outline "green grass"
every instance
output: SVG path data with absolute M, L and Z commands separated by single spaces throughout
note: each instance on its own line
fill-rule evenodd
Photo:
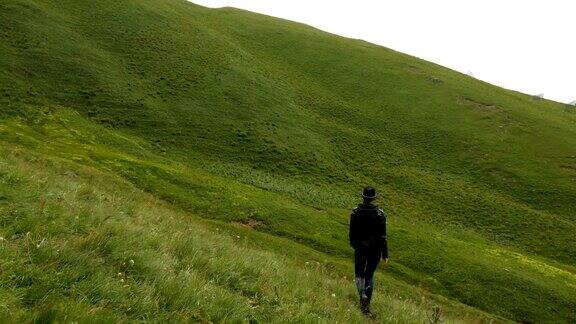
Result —
M 69 321 L 108 321 L 131 320 L 182 321 L 188 319 L 200 321 L 319 322 L 359 322 L 362 316 L 356 306 L 356 294 L 349 275 L 350 265 L 289 241 L 258 233 L 240 225 L 203 221 L 194 215 L 180 211 L 125 182 L 93 169 L 57 159 L 48 160 L 35 154 L 11 148 L 2 150 L 0 169 L 2 225 L 0 251 L 3 260 L 0 281 L 3 287 L 0 318 L 13 322 L 59 319 Z M 473 309 L 418 290 L 389 278 L 379 278 L 381 292 L 375 301 L 378 319 L 389 322 L 424 322 L 434 306 L 442 306 L 448 323 L 491 318 Z
M 355 307 L 347 233 L 348 214 L 362 185 L 371 184 L 382 190 L 381 204 L 389 215 L 391 267 L 379 274 L 377 317 L 388 322 L 422 322 L 435 303 L 441 306 L 450 321 L 507 320 L 526 322 L 572 322 L 576 320 L 575 208 L 576 186 L 576 115 L 559 104 L 506 90 L 385 48 L 328 34 L 303 25 L 232 9 L 210 10 L 182 1 L 100 1 L 93 3 L 8 0 L 0 4 L 0 142 L 3 148 L 0 196 L 1 237 L 6 238 L 0 270 L 2 286 L 11 289 L 0 298 L 3 316 L 14 320 L 53 319 L 86 321 L 96 314 L 109 321 L 132 320 L 267 321 L 361 321 Z M 322 262 L 322 272 L 305 265 L 306 260 Z M 314 284 L 301 280 L 308 274 Z M 131 259 L 137 268 L 126 268 Z

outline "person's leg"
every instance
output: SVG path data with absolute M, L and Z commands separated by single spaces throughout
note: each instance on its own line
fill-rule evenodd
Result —
M 366 255 L 366 266 L 364 276 L 365 274 L 365 292 L 368 298 L 368 304 L 371 299 L 374 286 L 374 273 L 379 263 L 381 256 L 380 251 L 372 251 Z
M 359 250 L 355 250 L 355 281 L 360 297 L 365 294 L 365 273 L 367 262 L 366 254 L 361 250 L 357 249 Z

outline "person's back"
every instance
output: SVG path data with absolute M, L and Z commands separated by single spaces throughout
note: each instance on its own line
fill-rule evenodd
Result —
M 360 297 L 361 310 L 365 313 L 369 313 L 369 306 L 374 285 L 373 276 L 381 257 L 388 263 L 388 254 L 386 230 L 386 219 L 383 211 L 372 203 L 376 198 L 376 192 L 374 188 L 366 187 L 363 191 L 362 196 L 364 201 L 355 208 L 352 213 L 350 219 L 350 228 L 349 233 L 350 245 L 355 249 L 355 279 Z
M 384 237 L 386 233 L 386 226 L 384 214 L 378 207 L 370 202 L 365 202 L 358 205 L 358 206 L 352 213 L 350 223 L 350 241 L 351 245 L 354 249 L 361 248 L 366 249 L 381 248 L 385 242 Z

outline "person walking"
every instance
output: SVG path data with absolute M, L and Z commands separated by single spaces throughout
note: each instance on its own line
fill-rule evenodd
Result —
M 388 264 L 388 253 L 386 223 L 386 218 L 384 212 L 373 203 L 377 196 L 375 188 L 371 187 L 365 187 L 362 192 L 363 202 L 352 211 L 350 219 L 349 236 L 350 244 L 354 250 L 355 274 L 355 282 L 360 298 L 360 305 L 361 311 L 365 314 L 370 314 L 370 303 L 374 287 L 374 273 L 379 263 L 381 258 Z

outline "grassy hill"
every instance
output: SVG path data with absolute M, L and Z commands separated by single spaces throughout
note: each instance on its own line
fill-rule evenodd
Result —
M 361 321 L 355 302 L 347 234 L 348 215 L 362 186 L 372 184 L 382 191 L 381 205 L 389 214 L 391 267 L 380 272 L 375 304 L 380 321 L 422 323 L 435 305 L 441 306 L 447 321 L 576 322 L 576 203 L 576 114 L 559 104 L 495 87 L 442 67 L 362 41 L 346 39 L 291 22 L 233 9 L 206 9 L 181 0 L 102 2 L 8 0 L 0 3 L 0 248 L 1 316 L 14 320 L 53 319 L 68 320 L 120 320 L 279 321 Z

